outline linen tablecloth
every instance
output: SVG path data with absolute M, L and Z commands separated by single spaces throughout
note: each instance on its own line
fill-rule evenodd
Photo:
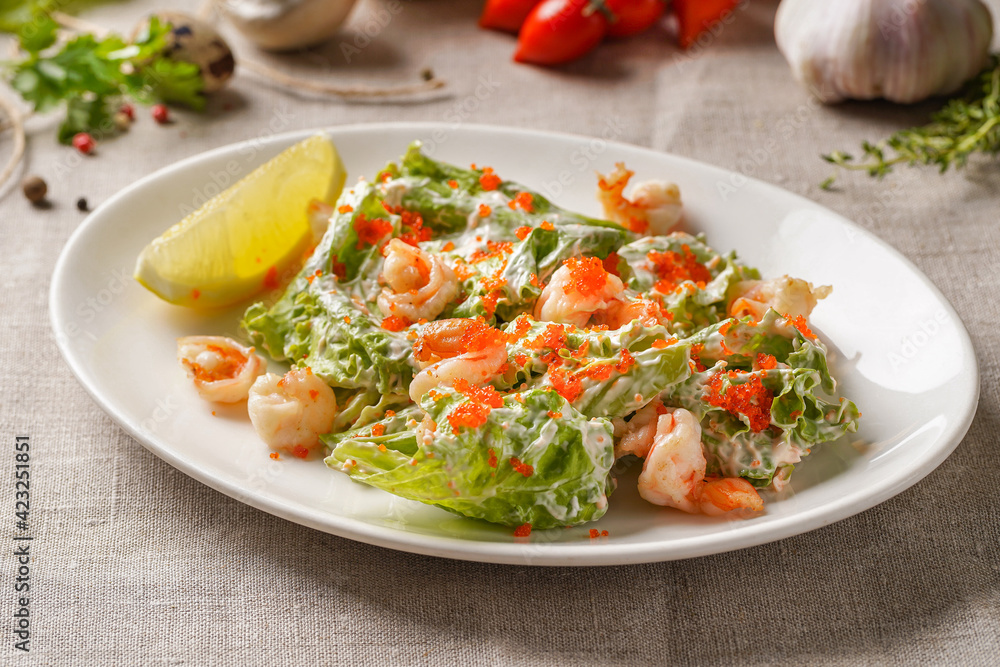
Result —
M 14 649 L 16 555 L 7 552 L 0 566 L 0 662 L 7 664 L 540 664 L 997 664 L 1000 659 L 1000 449 L 1000 366 L 1000 171 L 996 161 L 976 160 L 961 174 L 905 169 L 883 181 L 847 174 L 833 193 L 816 187 L 830 172 L 818 156 L 922 121 L 935 105 L 850 104 L 821 108 L 796 84 L 772 40 L 773 2 L 754 1 L 702 49 L 680 53 L 663 29 L 601 47 L 599 52 L 557 71 L 513 64 L 513 38 L 475 28 L 481 2 L 440 0 L 362 0 L 343 34 L 321 50 L 266 61 L 316 79 L 379 85 L 415 81 L 425 67 L 448 81 L 447 93 L 422 102 L 347 103 L 288 93 L 244 71 L 203 116 L 180 112 L 174 125 L 159 128 L 145 116 L 126 137 L 101 144 L 98 156 L 84 160 L 55 143 L 52 121 L 32 118 L 26 170 L 48 179 L 54 208 L 36 211 L 15 189 L 0 200 L 2 283 L 0 294 L 3 461 L 1 507 L 13 510 L 14 437 L 29 434 L 32 442 L 31 652 Z M 79 196 L 95 206 L 137 179 L 179 159 L 262 133 L 350 123 L 397 120 L 485 123 L 604 136 L 717 164 L 803 194 L 856 221 L 914 262 L 947 296 L 972 334 L 982 375 L 979 411 L 966 438 L 944 464 L 914 487 L 873 509 L 813 532 L 756 548 L 677 562 L 606 568 L 528 568 L 443 560 L 373 547 L 305 528 L 248 507 L 185 476 L 151 454 L 113 423 L 76 382 L 56 348 L 46 311 L 51 273 L 62 246 L 84 216 L 74 205 Z M 146 0 L 97 6 L 85 18 L 124 32 L 156 3 Z M 174 0 L 173 7 L 195 11 L 197 0 Z

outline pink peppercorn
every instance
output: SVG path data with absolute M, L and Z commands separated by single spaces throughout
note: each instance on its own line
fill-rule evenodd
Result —
M 72 140 L 72 145 L 81 153 L 85 155 L 92 153 L 96 146 L 96 142 L 90 134 L 85 132 L 75 134 Z
M 170 118 L 169 109 L 163 104 L 157 104 L 152 107 L 152 118 L 159 124 L 165 124 L 169 122 Z

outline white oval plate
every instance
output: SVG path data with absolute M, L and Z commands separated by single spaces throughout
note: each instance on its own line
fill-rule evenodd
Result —
M 422 554 L 499 563 L 562 565 L 622 564 L 688 558 L 752 546 L 815 529 L 874 506 L 916 483 L 944 460 L 968 431 L 978 400 L 978 370 L 969 336 L 946 299 L 913 265 L 868 232 L 819 205 L 775 187 L 696 162 L 642 148 L 583 137 L 494 127 L 435 124 L 380 124 L 330 128 L 351 177 L 372 176 L 416 139 L 423 139 L 435 157 L 463 165 L 474 162 L 493 166 L 499 174 L 541 191 L 568 208 L 597 215 L 594 170 L 607 171 L 622 160 L 641 177 L 674 179 L 683 191 L 688 227 L 704 232 L 717 250 L 734 249 L 767 277 L 788 274 L 835 288 L 812 315 L 814 327 L 828 343 L 843 392 L 865 413 L 858 434 L 819 449 L 797 468 L 789 491 L 768 500 L 766 514 L 750 520 L 727 520 L 693 516 L 643 503 L 634 490 L 636 470 L 624 473 L 606 516 L 595 524 L 513 538 L 510 529 L 470 520 L 361 485 L 315 461 L 272 460 L 250 426 L 244 406 L 220 407 L 200 401 L 175 359 L 175 338 L 198 333 L 235 335 L 242 307 L 208 316 L 164 303 L 130 279 L 135 258 L 147 243 L 199 203 L 311 132 L 299 132 L 221 148 L 170 166 L 124 190 L 93 213 L 68 241 L 55 270 L 50 301 L 52 323 L 61 351 L 80 382 L 107 413 L 149 450 L 189 475 L 245 503 L 289 520 L 352 539 Z M 589 539 L 591 527 L 608 531 L 607 538 Z

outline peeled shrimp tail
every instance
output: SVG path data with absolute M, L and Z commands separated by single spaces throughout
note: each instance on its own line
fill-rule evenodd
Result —
M 731 300 L 728 310 L 730 316 L 739 317 L 750 315 L 758 320 L 762 318 L 768 309 L 772 308 L 784 315 L 792 317 L 808 317 L 821 299 L 825 298 L 833 291 L 829 285 L 816 287 L 806 281 L 786 276 L 764 281 L 754 280 L 740 282 L 733 286 L 730 296 Z
M 320 436 L 330 432 L 337 414 L 337 403 L 333 390 L 307 368 L 290 370 L 285 376 L 269 373 L 258 378 L 251 388 L 248 403 L 249 416 L 257 434 L 266 444 L 275 449 L 282 449 L 302 458 L 321 444 Z
M 190 336 L 178 338 L 178 359 L 191 377 L 200 397 L 209 401 L 225 403 L 235 403 L 246 399 L 251 386 L 257 377 L 266 372 L 266 362 L 250 348 L 241 345 L 233 339 L 219 336 Z
M 708 481 L 703 485 L 699 499 L 698 507 L 701 512 L 710 516 L 718 516 L 732 511 L 745 510 L 756 512 L 764 510 L 764 504 L 757 491 L 747 480 L 740 478 L 723 478 Z
M 655 400 L 634 413 L 630 421 L 615 423 L 615 432 L 616 442 L 614 451 L 616 459 L 630 454 L 644 459 L 652 446 L 657 427 L 660 411 L 665 410 L 659 400 Z
M 422 319 L 431 320 L 438 316 L 457 295 L 458 283 L 455 273 L 441 258 L 427 253 L 398 239 L 392 239 L 386 247 L 382 275 L 387 285 L 377 297 L 378 306 L 384 317 L 397 316 L 415 323 Z
M 634 173 L 624 167 L 624 163 L 617 163 L 614 171 L 606 176 L 599 175 L 597 197 L 604 210 L 605 217 L 637 233 L 647 233 L 655 235 L 664 235 L 681 220 L 682 204 L 679 188 L 674 184 L 661 181 L 649 181 L 637 184 L 633 188 L 631 199 L 625 197 L 624 190 Z
M 739 478 L 705 479 L 707 464 L 701 441 L 701 427 L 692 413 L 682 408 L 658 416 L 655 429 L 639 480 L 638 486 L 641 497 L 654 504 L 677 508 L 686 512 L 716 516 L 737 510 L 757 512 L 763 510 L 763 502 L 756 490 L 748 481 Z M 641 425 L 634 432 L 637 438 L 647 434 L 649 429 Z M 641 452 L 641 446 L 633 448 Z
M 483 384 L 498 374 L 507 360 L 507 348 L 503 333 L 487 325 L 481 320 L 455 318 L 432 322 L 423 328 L 413 345 L 414 357 L 419 363 L 430 363 L 410 381 L 409 396 L 417 403 L 425 393 L 438 386 L 453 384 L 458 378 L 463 378 L 474 384 Z
M 443 385 L 451 385 L 461 377 L 473 384 L 484 384 L 496 376 L 508 359 L 506 345 L 500 344 L 484 350 L 464 354 L 436 362 L 425 368 L 412 379 L 409 389 L 409 396 L 417 403 L 430 390 Z
M 692 413 L 683 409 L 678 409 L 659 416 L 653 442 L 644 462 L 638 485 L 640 496 L 654 504 L 672 507 L 691 513 L 697 513 L 700 488 L 705 476 L 707 463 L 701 446 L 701 426 Z
M 607 272 L 598 258 L 589 257 L 568 259 L 554 273 L 549 282 L 543 289 L 534 307 L 534 316 L 536 320 L 570 324 L 583 328 L 595 317 L 600 318 L 623 304 L 624 285 L 619 277 Z

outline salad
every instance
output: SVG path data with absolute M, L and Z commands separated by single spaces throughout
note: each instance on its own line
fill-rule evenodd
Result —
M 852 402 L 838 395 L 825 346 L 809 328 L 808 314 L 831 289 L 786 276 L 763 280 L 758 271 L 710 247 L 705 238 L 673 230 L 683 214 L 677 186 L 653 180 L 624 192 L 633 174 L 622 165 L 599 180 L 597 192 L 606 220 L 561 209 L 539 193 L 478 165 L 464 168 L 433 160 L 415 142 L 401 159 L 343 192 L 334 207 L 313 203 L 313 222 L 327 230 L 277 302 L 250 305 L 241 322 L 253 348 L 217 336 L 180 339 L 178 355 L 204 398 L 246 402 L 256 432 L 273 450 L 325 462 L 333 472 L 391 493 L 470 517 L 515 527 L 515 534 L 594 521 L 604 515 L 616 484 L 613 465 L 626 457 L 640 465 L 639 494 L 652 503 L 693 513 L 751 515 L 764 509 L 759 491 L 783 489 L 797 464 L 815 446 L 856 430 L 860 413 Z M 292 367 L 284 376 L 268 372 L 258 350 Z

